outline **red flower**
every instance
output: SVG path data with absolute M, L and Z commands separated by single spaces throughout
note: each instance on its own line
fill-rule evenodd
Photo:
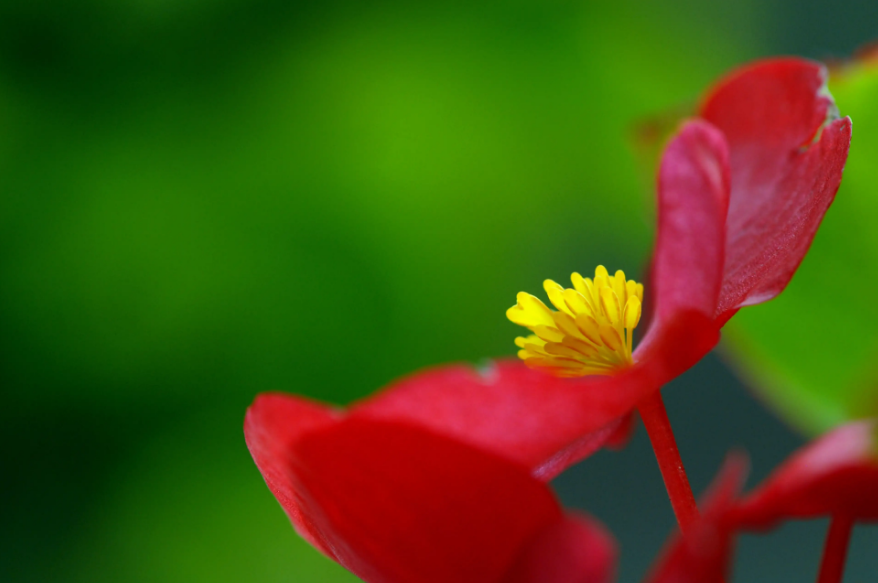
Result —
M 717 343 L 721 326 L 742 306 L 768 300 L 783 289 L 803 257 L 839 185 L 850 139 L 850 119 L 832 119 L 833 103 L 824 90 L 824 69 L 808 61 L 786 59 L 760 63 L 739 71 L 717 86 L 701 108 L 701 118 L 687 122 L 666 149 L 659 174 L 658 232 L 648 299 L 654 297 L 651 323 L 640 346 L 631 354 L 631 330 L 640 318 L 641 287 L 603 274 L 593 298 L 603 310 L 593 326 L 570 315 L 583 307 L 576 290 L 551 289 L 564 316 L 556 316 L 526 299 L 520 301 L 525 324 L 550 338 L 534 348 L 568 374 L 571 349 L 586 355 L 588 373 L 609 366 L 613 375 L 565 379 L 514 361 L 499 361 L 481 372 L 460 364 L 417 373 L 343 413 L 300 399 L 275 395 L 261 395 L 248 412 L 244 430 L 248 446 L 267 483 L 304 538 L 349 569 L 370 581 L 501 581 L 513 576 L 551 582 L 547 569 L 568 581 L 594 570 L 606 575 L 610 544 L 591 523 L 565 520 L 547 489 L 530 476 L 547 480 L 615 437 L 635 405 L 658 420 L 665 414 L 657 390 L 703 357 Z M 692 521 L 695 503 L 685 504 L 688 484 L 673 495 Z M 667 431 L 658 441 L 671 448 L 674 440 Z
M 372 419 L 355 411 L 347 415 L 304 399 L 276 394 L 263 394 L 249 408 L 245 421 L 245 436 L 252 455 L 269 486 L 299 532 L 310 543 L 366 581 L 374 583 L 435 583 L 451 581 L 466 583 L 608 582 L 612 578 L 616 548 L 610 536 L 594 521 L 582 516 L 564 516 L 550 490 L 523 466 L 415 425 Z
M 560 401 L 584 416 L 566 443 L 600 427 L 588 404 L 624 397 L 628 410 L 700 359 L 718 342 L 718 331 L 740 307 L 767 301 L 783 290 L 803 258 L 839 186 L 850 142 L 851 120 L 837 118 L 835 107 L 825 88 L 825 70 L 818 64 L 798 59 L 781 59 L 757 63 L 732 74 L 711 91 L 700 110 L 700 118 L 686 122 L 665 149 L 658 178 L 658 231 L 651 272 L 651 290 L 627 280 L 621 270 L 611 277 L 603 267 L 597 268 L 594 280 L 572 275 L 574 287 L 566 290 L 550 280 L 544 283 L 555 312 L 533 296 L 520 292 L 517 304 L 506 313 L 511 320 L 529 328 L 534 335 L 516 340 L 525 363 L 560 376 L 611 374 L 610 378 L 591 377 L 567 381 L 535 380 L 530 389 L 543 395 L 546 405 L 537 411 L 519 391 L 505 400 L 504 406 L 513 406 L 518 397 L 525 401 L 521 411 L 552 418 Z M 641 344 L 631 353 L 631 331 L 638 323 L 642 298 L 653 299 L 652 320 Z
M 878 521 L 878 420 L 867 420 L 849 424 L 832 431 L 801 449 L 775 470 L 769 478 L 743 499 L 736 499 L 736 486 L 743 474 L 743 464 L 739 461 L 729 464 L 717 481 L 723 494 L 707 504 L 704 514 L 686 537 L 676 537 L 651 583 L 680 583 L 717 580 L 718 575 L 725 575 L 729 564 L 731 546 L 737 531 L 766 531 L 787 520 L 830 516 L 832 520 L 821 570 L 821 581 L 840 581 L 850 532 L 854 521 Z
M 712 90 L 701 109 L 701 119 L 687 122 L 665 150 L 659 178 L 658 234 L 652 269 L 653 286 L 645 294 L 655 299 L 651 325 L 633 356 L 633 364 L 611 375 L 568 379 L 528 368 L 519 361 L 501 360 L 481 373 L 465 365 L 452 365 L 419 372 L 356 407 L 359 412 L 376 418 L 411 422 L 476 445 L 532 468 L 535 474 L 547 480 L 598 448 L 634 406 L 701 359 L 718 341 L 720 328 L 740 306 L 766 301 L 781 291 L 802 259 L 838 187 L 850 142 L 850 119 L 833 119 L 834 106 L 824 89 L 824 70 L 820 65 L 797 58 L 761 62 L 734 73 Z

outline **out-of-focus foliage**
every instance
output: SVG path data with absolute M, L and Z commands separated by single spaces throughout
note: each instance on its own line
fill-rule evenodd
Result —
M 264 496 L 265 484 L 251 478 L 252 462 L 237 453 L 240 435 L 227 429 L 241 415 L 239 410 L 212 408 L 149 440 L 105 485 L 111 493 L 104 503 L 101 519 L 93 522 L 72 546 L 75 552 L 70 562 L 64 566 L 63 578 L 84 583 L 102 582 L 211 581 L 334 581 L 343 582 L 359 580 L 333 562 L 318 555 L 304 540 L 297 536 L 272 496 Z
M 865 59 L 834 67 L 830 77 L 830 89 L 841 113 L 853 118 L 854 134 L 841 188 L 809 252 L 789 288 L 779 297 L 768 304 L 742 310 L 728 326 L 727 335 L 731 340 L 731 351 L 754 381 L 753 385 L 788 420 L 806 432 L 817 433 L 849 420 L 878 414 L 878 305 L 871 291 L 878 283 L 878 165 L 878 60 Z
M 192 23 L 187 35 L 163 21 L 116 31 L 117 10 L 92 7 L 95 31 L 65 30 L 63 21 L 31 24 L 35 36 L 67 31 L 52 42 L 72 44 L 52 50 L 44 37 L 15 37 L 42 60 L 37 74 L 17 61 L 5 96 L 7 126 L 4 188 L 3 303 L 4 336 L 19 394 L 25 398 L 36 385 L 65 400 L 142 402 L 194 394 L 202 398 L 275 386 L 346 401 L 405 369 L 405 363 L 424 364 L 509 349 L 494 340 L 508 333 L 496 325 L 517 284 L 599 261 L 636 269 L 650 241 L 625 140 L 629 119 L 698 90 L 720 64 L 732 61 L 723 46 L 689 55 L 688 46 L 707 42 L 691 33 L 668 43 L 665 29 L 631 15 L 535 4 L 513 10 L 446 8 L 368 11 L 347 7 L 349 14 L 283 11 L 271 25 L 244 20 L 243 31 L 223 19 L 211 30 Z M 256 9 L 220 5 L 212 18 L 256 18 Z M 258 36 L 246 27 L 264 27 L 267 39 Z M 219 44 L 213 57 L 201 43 Z M 355 369 L 360 386 L 347 382 Z
M 283 389 L 341 403 L 366 394 L 400 375 L 427 364 L 513 353 L 514 326 L 503 317 L 516 292 L 602 264 L 637 274 L 653 237 L 644 190 L 627 142 L 633 120 L 691 97 L 721 71 L 758 51 L 738 46 L 741 36 L 703 28 L 697 19 L 718 16 L 686 0 L 657 9 L 646 3 L 517 2 L 505 5 L 324 3 L 310 6 L 274 1 L 64 3 L 46 2 L 0 4 L 0 341 L 5 406 L 0 413 L 4 497 L 0 581 L 344 581 L 352 578 L 298 539 L 252 464 L 240 433 L 244 409 L 260 390 Z M 741 13 L 738 30 L 757 20 L 756 13 Z

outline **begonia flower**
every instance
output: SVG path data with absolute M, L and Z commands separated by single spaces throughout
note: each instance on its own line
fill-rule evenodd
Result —
M 535 474 L 547 480 L 600 447 L 637 407 L 647 426 L 678 518 L 691 523 L 697 513 L 658 390 L 698 361 L 718 343 L 720 328 L 740 307 L 765 301 L 781 293 L 804 256 L 839 186 L 850 141 L 851 119 L 839 119 L 825 87 L 825 68 L 802 59 L 777 59 L 749 65 L 720 82 L 706 97 L 698 119 L 687 121 L 665 149 L 658 178 L 658 228 L 649 287 L 642 288 L 619 272 L 612 276 L 600 267 L 592 281 L 573 275 L 574 288 L 563 291 L 551 281 L 545 284 L 557 311 L 550 310 L 538 298 L 522 293 L 508 315 L 515 322 L 529 327 L 535 336 L 518 340 L 525 363 L 502 359 L 481 372 L 460 364 L 437 368 L 410 377 L 356 407 L 360 414 L 415 423 L 482 447 L 531 467 Z M 633 350 L 630 331 L 638 324 L 637 306 L 642 298 L 653 309 L 643 341 Z M 611 373 L 571 378 L 576 373 Z
M 770 475 L 764 482 L 743 498 L 725 495 L 706 505 L 706 509 L 688 535 L 676 537 L 651 583 L 681 583 L 714 580 L 727 572 L 734 538 L 738 532 L 763 532 L 774 528 L 784 521 L 827 517 L 831 518 L 818 581 L 822 583 L 840 583 L 842 576 L 851 530 L 855 522 L 878 522 L 878 420 L 864 420 L 839 427 L 800 449 Z M 725 491 L 735 493 L 731 486 L 741 472 L 730 465 L 717 481 Z
M 245 421 L 245 437 L 252 456 L 269 486 L 301 536 L 325 554 L 369 583 L 539 583 L 608 583 L 615 569 L 615 542 L 597 522 L 582 515 L 565 515 L 548 487 L 521 465 L 416 425 L 346 414 L 298 397 L 264 393 L 249 407 Z
M 443 561 L 454 568 L 484 559 L 490 573 L 477 580 L 498 581 L 524 551 L 522 531 L 534 535 L 561 517 L 556 505 L 533 501 L 550 495 L 534 479 L 547 480 L 619 435 L 635 407 L 645 421 L 679 522 L 688 527 L 698 515 L 659 393 L 662 386 L 692 366 L 717 344 L 721 326 L 742 306 L 768 300 L 783 289 L 801 261 L 839 185 L 850 140 L 850 119 L 837 119 L 821 66 L 798 58 L 761 62 L 734 73 L 709 93 L 698 118 L 686 122 L 665 150 L 658 179 L 658 229 L 648 288 L 599 268 L 591 282 L 574 275 L 573 290 L 546 285 L 557 312 L 523 293 L 509 315 L 537 336 L 518 341 L 526 361 L 500 360 L 478 370 L 462 364 L 421 371 L 342 412 L 293 397 L 261 395 L 248 412 L 245 431 L 252 455 L 271 489 L 303 537 L 332 558 L 371 581 L 469 580 L 464 578 L 430 579 L 426 572 Z M 635 350 L 631 332 L 640 322 L 640 300 L 652 305 L 647 331 Z M 504 472 L 518 485 L 495 499 L 485 494 Z M 549 508 L 531 523 L 529 516 L 503 517 L 536 506 Z M 571 530 L 584 538 L 594 531 L 584 527 Z M 498 526 L 502 534 L 486 543 Z M 415 544 L 421 536 L 431 544 Z
M 533 335 L 516 339 L 524 363 L 565 376 L 614 374 L 651 359 L 647 349 L 663 338 L 667 325 L 688 311 L 707 317 L 701 324 L 721 326 L 742 306 L 764 302 L 776 296 L 787 285 L 804 256 L 838 188 L 850 143 L 850 119 L 840 119 L 825 86 L 825 70 L 821 65 L 798 59 L 780 59 L 758 63 L 737 71 L 711 91 L 700 110 L 699 118 L 685 123 L 664 152 L 658 179 L 658 228 L 652 275 L 656 315 L 638 350 L 632 352 L 632 330 L 638 325 L 644 293 L 643 285 L 627 279 L 621 270 L 612 275 L 599 265 L 592 280 L 574 273 L 570 290 L 548 279 L 543 285 L 556 312 L 528 293 L 519 293 L 517 304 L 506 313 L 511 321 L 531 329 Z
M 826 74 L 822 65 L 798 59 L 779 59 L 754 64 L 731 75 L 710 92 L 699 111 L 699 118 L 685 122 L 666 148 L 659 168 L 657 240 L 651 269 L 652 290 L 628 279 L 621 270 L 612 275 L 599 265 L 592 280 L 574 272 L 570 289 L 548 280 L 543 285 L 555 311 L 530 294 L 519 292 L 517 304 L 507 311 L 508 319 L 529 329 L 533 334 L 515 339 L 524 364 L 561 378 L 609 375 L 613 382 L 585 381 L 580 389 L 591 394 L 606 390 L 629 391 L 629 409 L 638 408 L 652 442 L 677 518 L 685 527 L 698 514 L 659 393 L 660 387 L 700 359 L 717 342 L 719 329 L 742 307 L 767 301 L 783 291 L 802 260 L 840 184 L 852 133 L 850 119 L 840 119 L 825 86 Z M 633 332 L 639 323 L 645 293 L 654 293 L 653 317 L 640 345 L 633 350 Z M 629 387 L 631 375 L 643 376 L 639 387 Z M 672 339 L 671 329 L 686 327 L 682 339 L 677 329 Z
M 799 59 L 782 59 L 756 63 L 729 76 L 710 93 L 701 110 L 701 118 L 687 122 L 665 150 L 658 182 L 658 231 L 652 269 L 652 286 L 642 291 L 646 303 L 653 294 L 654 314 L 644 338 L 630 355 L 626 323 L 636 324 L 631 307 L 625 315 L 632 319 L 622 322 L 630 286 L 622 273 L 612 277 L 598 269 L 597 281 L 613 288 L 595 302 L 606 335 L 610 317 L 619 340 L 626 338 L 626 345 L 608 358 L 615 367 L 610 375 L 563 378 L 512 360 L 499 360 L 480 371 L 462 364 L 438 367 L 413 375 L 355 407 L 361 414 L 416 423 L 485 448 L 530 466 L 536 475 L 549 479 L 596 449 L 635 406 L 698 361 L 718 343 L 720 328 L 741 306 L 766 301 L 781 291 L 799 265 L 839 185 L 850 141 L 850 119 L 836 119 L 833 102 L 825 90 L 825 71 L 819 64 Z M 587 300 L 575 288 L 564 292 L 576 308 L 564 302 L 556 313 L 528 294 L 519 294 L 521 304 L 509 311 L 514 321 L 531 326 L 536 334 L 565 334 L 554 350 L 581 348 L 588 341 L 589 324 L 577 325 L 586 318 L 570 314 Z M 552 355 L 560 369 L 569 368 L 562 355 Z M 636 283 L 631 298 L 641 293 Z

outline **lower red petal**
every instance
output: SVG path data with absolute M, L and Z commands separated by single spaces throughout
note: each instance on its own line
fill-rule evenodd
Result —
M 339 562 L 370 583 L 468 583 L 499 582 L 532 538 L 561 519 L 561 511 L 548 488 L 530 475 L 525 468 L 466 445 L 406 424 L 351 418 L 327 429 L 307 434 L 291 450 L 288 463 L 306 514 Z
M 520 556 L 503 583 L 608 583 L 614 579 L 617 553 L 615 541 L 605 528 L 594 520 L 586 516 L 569 516 L 549 526 L 534 539 Z
M 325 405 L 300 397 L 281 394 L 265 393 L 258 396 L 246 413 L 244 427 L 245 439 L 249 450 L 267 485 L 287 514 L 299 534 L 318 549 L 331 556 L 331 552 L 316 535 L 301 512 L 298 496 L 290 475 L 287 458 L 290 446 L 307 432 L 334 424 L 340 417 L 340 413 Z

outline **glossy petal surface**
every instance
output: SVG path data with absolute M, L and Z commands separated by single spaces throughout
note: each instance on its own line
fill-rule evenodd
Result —
M 717 86 L 704 103 L 700 116 L 721 130 L 729 144 L 731 171 L 731 194 L 728 221 L 725 271 L 717 314 L 721 321 L 727 320 L 739 307 L 767 301 L 784 289 L 807 251 L 822 219 L 839 187 L 851 137 L 851 119 L 834 119 L 837 114 L 832 98 L 825 89 L 826 71 L 820 64 L 798 59 L 779 59 L 757 63 L 735 72 Z
M 779 468 L 756 490 L 741 502 L 735 520 L 747 528 L 771 528 L 781 520 L 793 518 L 799 519 L 840 514 L 860 520 L 878 520 L 878 444 L 876 440 L 877 423 L 873 420 L 854 423 L 838 428 L 800 450 Z

